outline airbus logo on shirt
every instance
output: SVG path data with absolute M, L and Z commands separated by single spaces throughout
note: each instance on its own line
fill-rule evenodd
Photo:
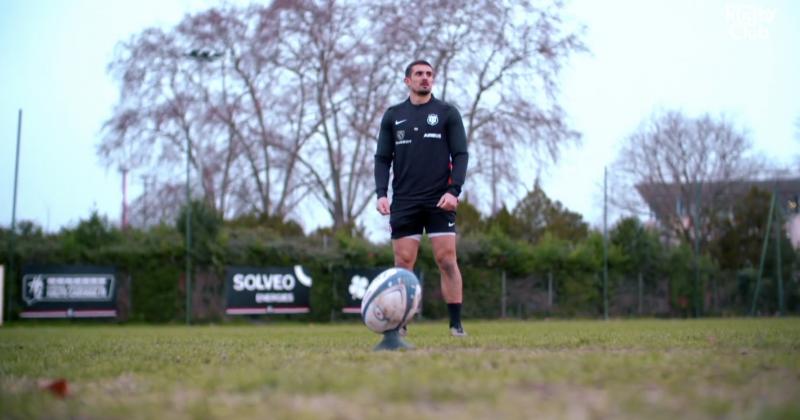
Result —
M 432 138 L 441 139 L 441 133 L 425 133 L 423 137 L 424 138 Z

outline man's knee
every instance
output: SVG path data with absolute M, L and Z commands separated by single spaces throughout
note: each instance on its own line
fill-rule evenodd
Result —
M 401 268 L 403 268 L 409 270 L 413 270 L 415 260 L 414 258 L 406 257 L 401 257 L 397 255 L 395 255 L 395 266 Z
M 416 260 L 419 247 L 419 241 L 414 238 L 410 237 L 408 238 L 402 238 L 393 240 L 393 246 L 395 265 L 397 267 L 404 268 L 409 270 L 413 269 Z
M 411 252 L 411 250 L 396 250 L 394 254 L 395 258 L 395 266 L 397 267 L 404 268 L 409 270 L 413 270 L 416 258 L 416 252 Z
M 441 271 L 443 271 L 447 273 L 451 273 L 457 270 L 457 260 L 455 252 L 447 250 L 447 251 L 436 252 L 435 259 L 437 264 Z

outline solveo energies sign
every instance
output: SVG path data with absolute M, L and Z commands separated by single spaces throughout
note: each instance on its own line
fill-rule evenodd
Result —
M 302 266 L 297 265 L 293 267 L 228 267 L 226 271 L 226 314 L 231 315 L 288 314 L 308 313 L 310 309 L 310 289 L 312 285 L 312 279 L 305 272 Z
M 22 291 L 23 309 L 20 313 L 20 318 L 105 318 L 117 316 L 115 267 L 81 266 L 36 266 L 23 268 L 22 277 Z

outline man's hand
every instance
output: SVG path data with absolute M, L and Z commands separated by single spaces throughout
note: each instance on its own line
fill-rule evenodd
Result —
M 378 212 L 382 215 L 389 215 L 390 213 L 390 205 L 389 201 L 387 197 L 380 197 L 377 201 L 377 205 L 376 207 Z
M 447 192 L 441 198 L 437 204 L 437 207 L 441 208 L 447 211 L 455 211 L 458 205 L 458 198 L 451 193 Z

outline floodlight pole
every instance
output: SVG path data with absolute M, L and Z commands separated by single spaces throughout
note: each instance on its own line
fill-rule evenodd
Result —
M 191 137 L 187 135 L 186 166 L 186 263 L 186 324 L 190 326 L 191 322 L 192 305 L 191 302 L 192 289 L 191 270 L 192 265 L 191 248 L 192 235 L 191 230 L 192 205 L 190 187 L 190 172 L 191 152 L 192 146 Z M 186 56 L 198 62 L 209 62 L 223 57 L 223 91 L 225 90 L 224 69 L 224 60 L 223 53 L 194 49 L 187 53 Z
M 695 182 L 695 191 L 693 227 L 694 233 L 694 280 L 692 286 L 692 313 L 693 317 L 698 317 L 702 315 L 702 300 L 700 297 L 700 265 L 699 256 L 700 250 L 699 239 L 700 209 L 700 203 L 701 197 L 699 180 Z
M 190 186 L 190 172 L 191 150 L 191 137 L 187 135 L 186 169 L 186 218 L 185 222 L 186 238 L 186 269 L 185 278 L 186 300 L 186 324 L 191 325 L 191 237 L 191 226 L 192 208 Z
M 603 302 L 604 320 L 608 320 L 608 244 L 607 213 L 607 167 L 604 167 L 604 199 L 603 222 Z
M 9 240 L 8 265 L 9 291 L 6 298 L 7 300 L 6 310 L 7 314 L 6 319 L 10 319 L 12 311 L 12 306 L 13 302 L 11 293 L 15 276 L 14 266 L 16 214 L 18 183 L 18 175 L 21 137 L 22 113 L 22 109 L 18 110 L 18 123 L 16 143 L 14 179 L 12 209 L 12 216 Z
M 125 231 L 128 226 L 128 220 L 127 197 L 127 177 L 129 170 L 124 166 L 119 168 L 122 175 L 122 191 L 123 195 L 122 206 L 122 211 L 121 230 Z

